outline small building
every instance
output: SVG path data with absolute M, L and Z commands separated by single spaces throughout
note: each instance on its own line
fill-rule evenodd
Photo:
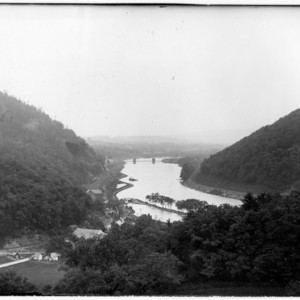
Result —
M 101 189 L 91 189 L 93 190 L 89 190 L 88 189 L 87 194 L 89 194 L 93 201 L 100 200 L 102 199 L 102 195 L 103 193 Z
M 97 229 L 92 229 L 82 228 L 78 228 L 72 233 L 78 238 L 82 238 L 86 239 L 95 238 L 102 238 L 107 234 L 102 231 L 103 230 Z
M 40 261 L 43 259 L 43 255 L 40 253 L 35 253 L 32 257 L 33 260 Z
M 102 190 L 98 189 L 95 189 L 91 190 L 92 193 L 99 196 L 100 195 L 102 195 Z
M 53 252 L 51 254 L 50 252 L 50 256 L 49 254 L 51 260 L 56 261 L 58 261 L 60 259 L 61 255 L 59 253 Z
M 119 220 L 114 223 L 118 224 L 120 226 L 125 222 L 125 218 L 120 218 Z

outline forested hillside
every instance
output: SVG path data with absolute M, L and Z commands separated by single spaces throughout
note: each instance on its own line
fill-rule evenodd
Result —
M 289 190 L 300 190 L 300 109 L 298 109 L 271 125 L 262 128 L 231 146 L 221 151 L 207 159 L 202 163 L 201 168 L 195 179 L 199 183 L 220 187 L 245 188 L 248 190 L 259 192 L 264 191 L 272 191 L 281 192 Z
M 0 93 L 0 237 L 22 232 L 34 231 L 51 232 L 72 224 L 79 224 L 84 218 L 89 202 L 89 198 L 79 186 L 85 183 L 93 176 L 103 171 L 103 163 L 102 158 L 96 156 L 93 150 L 84 140 L 80 138 L 71 130 L 64 128 L 63 124 L 53 120 L 43 112 L 29 105 L 23 103 L 17 99 L 6 94 Z

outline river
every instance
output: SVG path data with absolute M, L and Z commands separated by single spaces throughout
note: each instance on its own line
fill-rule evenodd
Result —
M 137 159 L 136 164 L 133 164 L 132 160 L 127 160 L 122 173 L 129 176 L 122 178 L 122 182 L 131 183 L 133 187 L 123 190 L 117 194 L 118 199 L 127 198 L 136 198 L 148 203 L 146 196 L 156 192 L 164 196 L 170 197 L 176 200 L 194 199 L 203 200 L 211 204 L 218 205 L 226 203 L 233 205 L 242 205 L 240 200 L 209 194 L 194 190 L 184 186 L 180 182 L 180 176 L 181 168 L 178 164 L 163 163 L 161 159 L 156 159 L 156 163 L 152 165 L 152 159 L 144 159 Z M 145 205 L 128 203 L 135 210 L 135 214 L 139 216 L 143 214 L 150 214 L 153 218 L 165 222 L 169 219 L 172 221 L 182 220 L 182 216 L 176 213 L 172 212 L 163 211 L 159 209 Z M 136 179 L 138 181 L 130 181 L 129 177 Z M 176 206 L 174 204 L 171 208 L 176 210 Z

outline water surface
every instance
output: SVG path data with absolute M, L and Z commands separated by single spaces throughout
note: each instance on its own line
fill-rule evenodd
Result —
M 119 199 L 126 198 L 136 198 L 141 200 L 147 202 L 146 196 L 157 192 L 162 195 L 170 197 L 177 201 L 179 200 L 194 199 L 203 200 L 211 204 L 218 205 L 226 203 L 233 205 L 241 205 L 241 201 L 236 199 L 209 194 L 194 190 L 184 186 L 180 182 L 180 177 L 181 167 L 176 164 L 163 163 L 160 159 L 156 159 L 156 163 L 153 165 L 151 159 L 144 159 L 137 159 L 136 165 L 131 161 L 126 161 L 123 171 L 121 172 L 129 176 L 121 179 L 123 180 L 121 181 L 130 183 L 134 185 L 132 188 L 126 189 L 118 193 L 117 196 Z M 156 218 L 165 221 L 169 218 L 171 221 L 180 220 L 181 216 L 175 213 L 171 213 L 159 210 L 145 205 L 131 204 L 137 215 L 146 214 L 151 214 L 153 218 Z M 137 179 L 137 181 L 130 181 L 129 178 Z M 177 209 L 174 204 L 171 209 Z

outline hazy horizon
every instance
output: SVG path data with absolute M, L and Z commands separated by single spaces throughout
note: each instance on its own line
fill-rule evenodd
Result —
M 206 144 L 215 144 L 227 146 L 234 143 L 258 130 L 260 128 L 254 129 L 244 128 L 239 130 L 223 130 L 196 132 L 192 132 L 184 134 L 162 135 L 104 135 L 86 136 L 82 136 L 86 139 L 93 141 L 102 141 L 108 140 L 115 141 L 120 141 L 122 140 L 127 141 L 131 139 L 134 140 L 145 140 L 148 136 L 149 140 L 158 141 L 160 140 L 166 142 L 178 142 Z
M 300 91 L 297 86 L 300 75 L 300 8 L 290 7 L 212 7 L 132 6 L 8 6 L 0 6 L 0 33 L 1 37 L 0 54 L 0 88 L 28 103 L 33 104 L 83 137 L 104 136 L 198 136 L 203 142 L 228 143 L 234 142 L 265 125 L 271 124 L 299 107 Z

